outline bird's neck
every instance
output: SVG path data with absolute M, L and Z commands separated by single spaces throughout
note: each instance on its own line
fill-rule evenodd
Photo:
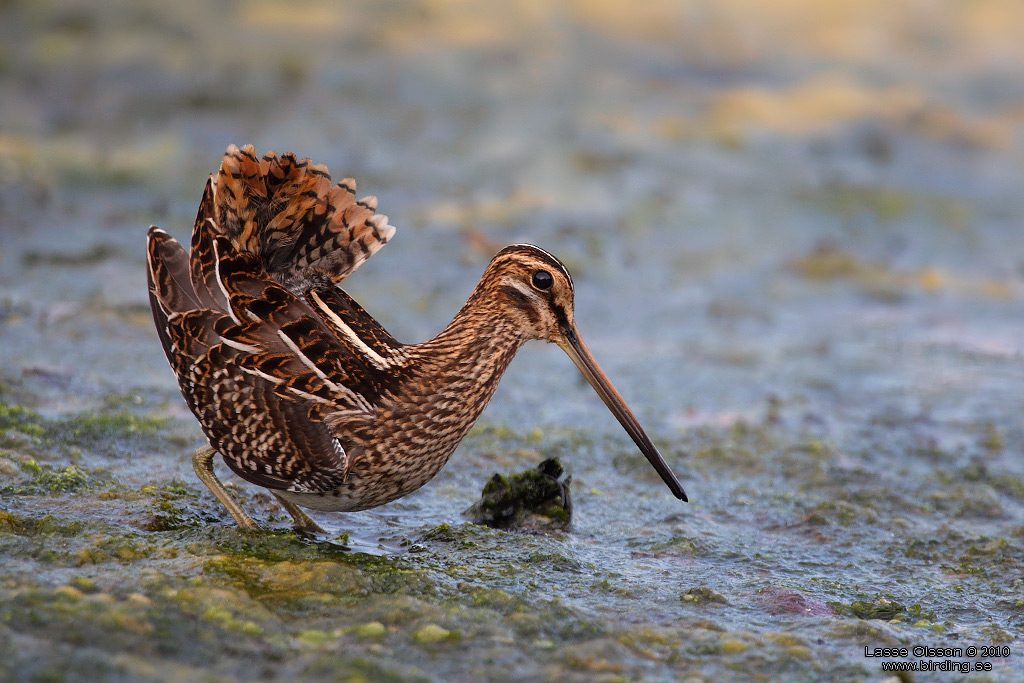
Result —
M 406 347 L 411 367 L 418 380 L 418 391 L 424 392 L 421 398 L 442 404 L 451 404 L 453 412 L 438 417 L 452 427 L 458 422 L 459 439 L 471 428 L 492 397 L 500 379 L 518 350 L 527 339 L 508 316 L 478 288 L 474 294 L 442 332 L 427 342 Z
M 400 383 L 396 393 L 382 406 L 378 432 L 371 443 L 368 462 L 374 459 L 404 473 L 383 500 L 391 500 L 420 487 L 440 470 L 475 423 L 494 394 L 498 382 L 525 338 L 499 309 L 476 304 L 472 298 L 445 329 L 430 341 L 402 347 L 404 381 Z
M 476 292 L 447 326 L 432 340 L 406 348 L 416 358 L 418 366 L 428 374 L 439 378 L 444 376 L 474 378 L 479 382 L 496 383 L 526 339 L 520 330 L 500 308 Z

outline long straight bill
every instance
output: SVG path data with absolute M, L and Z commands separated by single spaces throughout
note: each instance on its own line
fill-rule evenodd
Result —
M 684 490 L 669 466 L 649 438 L 623 399 L 602 370 L 574 327 L 563 333 L 566 344 L 559 344 L 570 357 L 579 369 L 658 473 L 675 496 L 684 501 L 688 500 Z

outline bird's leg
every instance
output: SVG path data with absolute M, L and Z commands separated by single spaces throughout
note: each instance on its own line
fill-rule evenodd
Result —
M 285 499 L 276 492 L 271 491 L 278 501 L 292 517 L 294 522 L 293 527 L 295 530 L 309 534 L 326 533 L 326 531 L 321 527 L 299 507 L 295 504 Z
M 241 529 L 252 530 L 257 528 L 256 524 L 237 503 L 232 499 L 223 485 L 216 476 L 213 467 L 213 459 L 217 452 L 213 447 L 205 446 L 196 450 L 192 456 L 192 464 L 197 475 L 200 479 L 213 493 L 229 512 Z

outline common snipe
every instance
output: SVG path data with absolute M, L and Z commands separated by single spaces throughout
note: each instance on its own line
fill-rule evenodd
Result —
M 243 479 L 271 490 L 302 529 L 319 529 L 297 505 L 319 510 L 354 511 L 382 505 L 418 489 L 438 472 L 485 408 L 508 364 L 523 343 L 536 338 L 556 343 L 570 356 L 678 499 L 687 500 L 683 488 L 580 338 L 574 320 L 574 283 L 562 262 L 538 247 L 518 243 L 503 249 L 492 259 L 470 298 L 446 328 L 432 340 L 418 344 L 400 344 L 337 284 L 391 238 L 396 230 L 376 211 L 376 197 L 355 200 L 355 181 L 348 178 L 333 186 L 326 168 L 291 155 L 255 157 L 253 148 L 230 146 L 215 177 L 209 178 L 195 223 L 190 254 L 163 230 L 152 226 L 148 235 L 148 280 L 151 306 L 160 339 L 185 399 L 211 443 L 192 455 L 195 471 L 244 529 L 256 524 L 229 495 L 213 471 L 213 456 L 219 452 L 228 466 Z

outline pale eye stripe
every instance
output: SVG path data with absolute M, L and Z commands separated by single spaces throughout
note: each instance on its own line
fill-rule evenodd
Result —
M 328 321 L 372 364 L 380 370 L 385 370 L 391 367 L 394 363 L 380 355 L 359 338 L 353 330 L 336 315 L 314 291 L 309 293 L 316 305 Z
M 539 307 L 544 307 L 544 302 L 540 296 L 527 285 L 517 278 L 505 278 L 500 282 L 503 284 L 512 287 L 527 297 Z

